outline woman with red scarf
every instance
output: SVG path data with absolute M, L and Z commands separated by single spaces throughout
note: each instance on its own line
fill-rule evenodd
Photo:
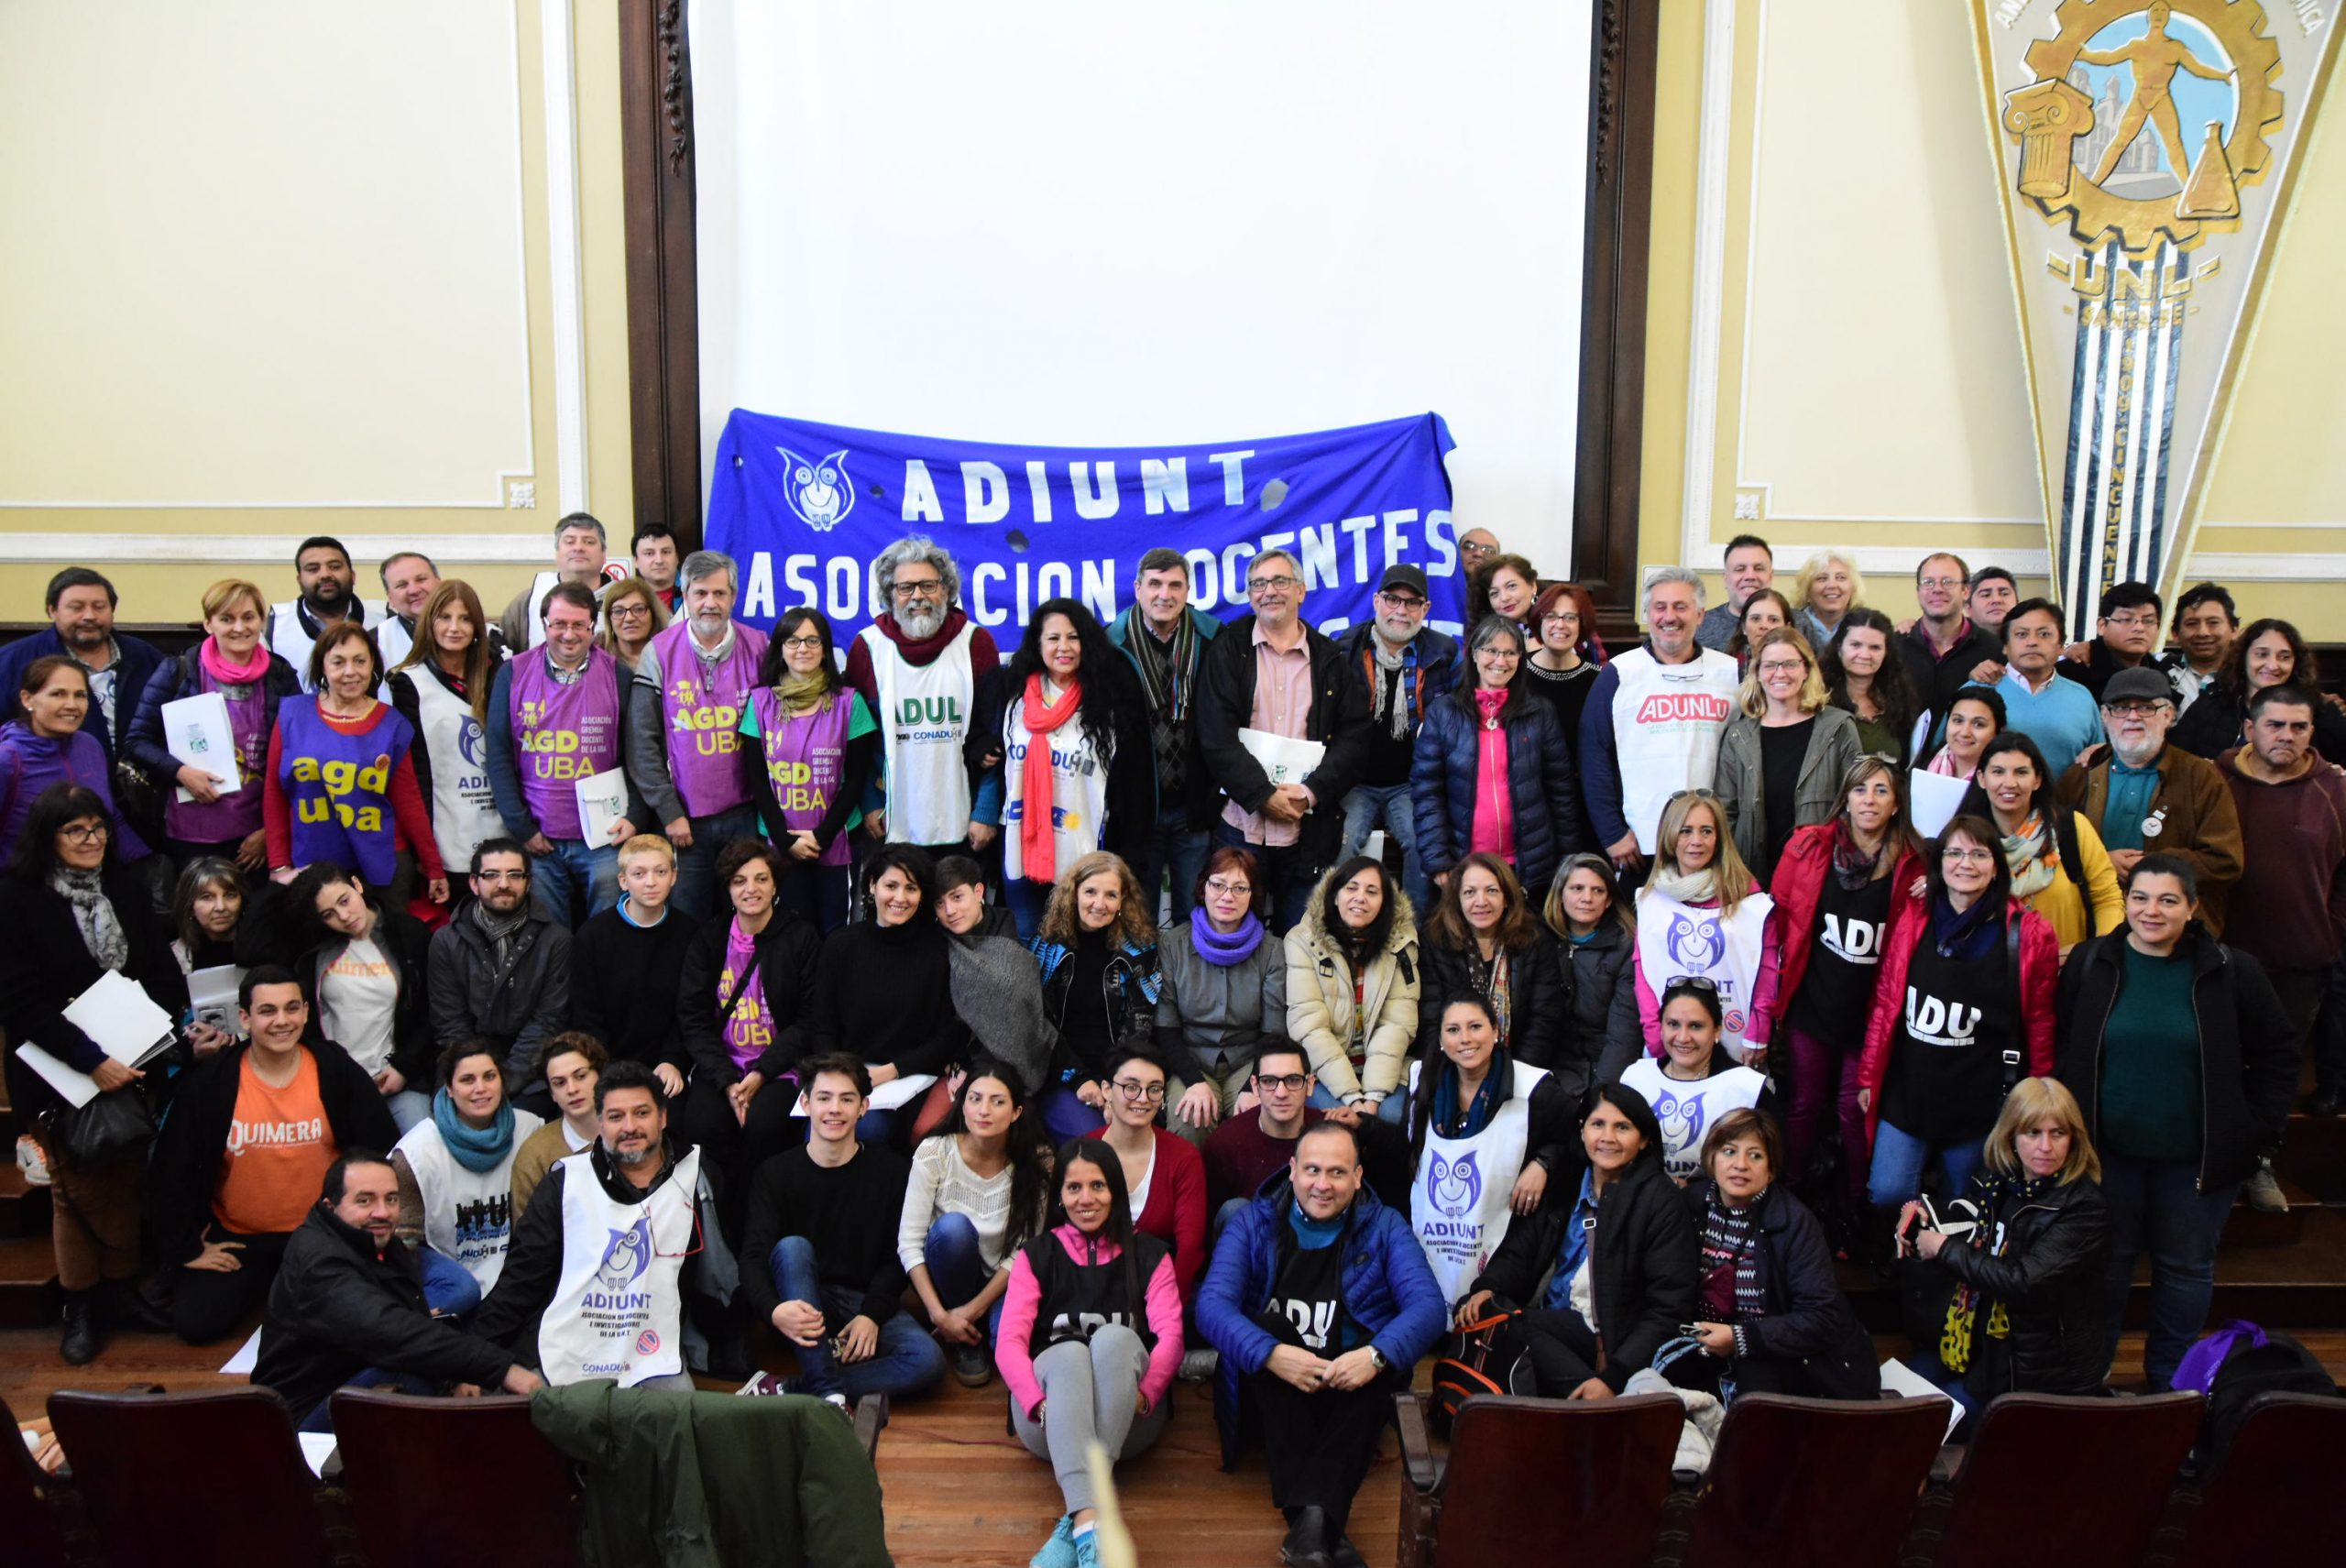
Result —
M 969 744 L 970 759 L 980 778 L 973 817 L 1002 827 L 1005 901 L 1022 938 L 1033 938 L 1059 872 L 1084 854 L 1103 849 L 1136 864 L 1155 816 L 1154 765 L 1145 705 L 1130 663 L 1116 653 L 1092 612 L 1074 598 L 1055 598 L 1038 607 L 1012 661 L 981 685 Z

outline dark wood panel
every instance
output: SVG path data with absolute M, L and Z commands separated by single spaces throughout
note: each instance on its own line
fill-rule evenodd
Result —
M 619 7 L 623 174 L 633 486 L 636 523 L 666 522 L 685 552 L 698 547 L 701 536 L 697 326 L 691 84 L 684 0 L 622 0 Z

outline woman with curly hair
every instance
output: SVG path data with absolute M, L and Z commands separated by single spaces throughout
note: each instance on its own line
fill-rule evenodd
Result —
M 1095 850 L 1076 860 L 1054 887 L 1030 946 L 1041 969 L 1045 1012 L 1058 1032 L 1058 1048 L 1037 1107 L 1054 1142 L 1096 1131 L 1103 1124 L 1108 1062 L 1119 1047 L 1149 1044 L 1162 985 L 1157 935 L 1135 876 L 1123 858 Z

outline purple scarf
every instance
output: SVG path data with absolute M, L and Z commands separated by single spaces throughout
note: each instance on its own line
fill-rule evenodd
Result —
M 1245 961 L 1255 953 L 1264 936 L 1264 928 L 1259 919 L 1250 912 L 1235 931 L 1225 935 L 1215 928 L 1202 905 L 1192 909 L 1190 923 L 1193 948 L 1200 959 L 1218 967 L 1230 967 Z

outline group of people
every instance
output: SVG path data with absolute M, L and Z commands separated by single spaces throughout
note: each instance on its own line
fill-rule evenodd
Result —
M 554 565 L 491 622 L 474 589 L 410 554 L 382 563 L 383 604 L 359 600 L 340 544 L 305 541 L 291 604 L 232 579 L 203 595 L 203 640 L 170 658 L 113 627 L 113 587 L 78 567 L 50 585 L 51 630 L 0 651 L 0 841 L 16 883 L 0 906 L 0 1026 L 56 1069 L 7 1059 L 26 1171 L 52 1184 L 66 1360 L 91 1360 L 109 1321 L 216 1339 L 263 1309 L 259 1379 L 310 1421 L 353 1379 L 443 1390 L 740 1370 L 763 1323 L 795 1348 L 800 1390 L 837 1400 L 1002 1376 L 1019 1438 L 1055 1466 L 1066 1508 L 1037 1563 L 1093 1561 L 1089 1443 L 1134 1455 L 1163 1432 L 1176 1376 L 1215 1376 L 1226 1453 L 1259 1426 L 1293 1563 L 1354 1562 L 1347 1515 L 1396 1390 L 1446 1332 L 1496 1313 L 1542 1394 L 1606 1398 L 1649 1370 L 1683 1386 L 1871 1397 L 1874 1361 L 1833 1265 L 1894 1248 L 1947 1274 L 1965 1331 L 1941 1336 L 1935 1374 L 1959 1398 L 2101 1387 L 2138 1257 L 2152 1256 L 2149 1380 L 2164 1387 L 2209 1312 L 2216 1245 L 2235 1197 L 2278 1202 L 2270 1166 L 2310 1046 L 2319 1112 L 2336 1113 L 2346 1005 L 2331 1002 L 2346 927 L 2346 726 L 2293 626 L 2237 619 L 2215 584 L 2182 595 L 2164 656 L 2153 588 L 2110 588 L 2090 641 L 2064 646 L 2062 609 L 1943 553 L 1920 564 L 1911 622 L 1869 609 L 1854 563 L 1822 554 L 1781 594 L 1763 540 L 1730 543 L 1722 607 L 1686 567 L 1649 574 L 1639 647 L 1607 652 L 1589 595 L 1468 530 L 1460 635 L 1432 627 L 1434 585 L 1407 563 L 1384 572 L 1370 620 L 1330 638 L 1305 618 L 1310 575 L 1276 548 L 1247 564 L 1248 612 L 1222 621 L 1192 606 L 1183 555 L 1149 551 L 1112 622 L 1071 598 L 1038 605 L 1007 660 L 963 609 L 950 553 L 915 535 L 873 560 L 874 621 L 844 641 L 817 609 L 784 609 L 768 632 L 735 620 L 735 563 L 641 529 L 629 571 L 581 513 L 556 525 Z M 179 1026 L 161 1056 L 92 1037 L 71 1004 L 109 970 L 133 980 Z M 1966 1196 L 1992 1222 L 1951 1236 L 1932 1222 Z

